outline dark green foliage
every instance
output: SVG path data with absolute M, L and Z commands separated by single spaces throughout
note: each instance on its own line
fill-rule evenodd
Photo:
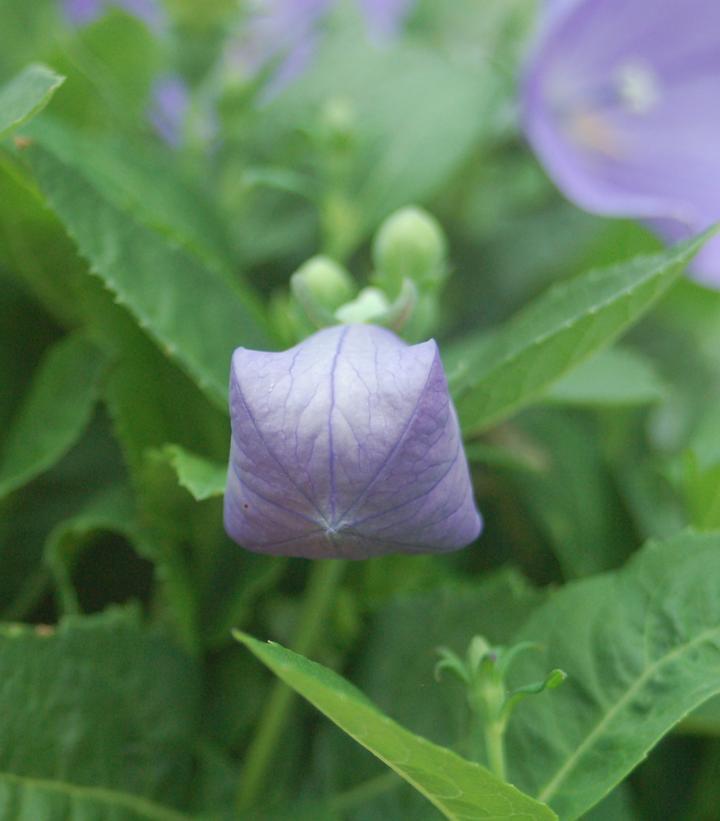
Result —
M 707 236 L 664 248 L 639 225 L 587 216 L 560 199 L 519 137 L 515 90 L 535 16 L 532 0 L 418 0 L 397 40 L 369 43 L 357 2 L 333 4 L 308 69 L 285 89 L 267 92 L 273 66 L 257 77 L 231 57 L 243 16 L 233 0 L 166 0 L 167 27 L 156 31 L 117 6 L 80 29 L 70 25 L 56 0 L 0 2 L 0 819 L 11 821 L 230 821 L 389 821 L 485 818 L 712 821 L 717 818 L 720 720 L 720 295 L 684 275 Z M 221 517 L 230 430 L 227 408 L 228 369 L 234 347 L 279 350 L 312 330 L 287 288 L 291 274 L 311 256 L 329 255 L 355 279 L 348 293 L 385 281 L 372 242 L 386 217 L 403 206 L 424 207 L 442 228 L 449 261 L 438 263 L 406 334 L 437 338 L 457 408 L 485 529 L 477 543 L 456 554 L 388 557 L 336 568 L 248 553 L 225 536 Z M 510 688 L 541 684 L 555 667 L 569 674 L 562 687 L 518 702 L 504 741 L 509 784 L 488 769 L 490 758 L 461 681 L 435 671 L 440 646 L 462 658 L 478 634 L 493 645 L 533 642 L 509 673 Z M 182 77 L 190 100 L 174 146 L 159 139 L 150 120 L 155 82 L 172 73 Z

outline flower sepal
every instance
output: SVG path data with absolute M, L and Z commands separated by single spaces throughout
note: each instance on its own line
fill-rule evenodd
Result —
M 464 659 L 448 648 L 439 648 L 440 661 L 436 664 L 435 675 L 438 680 L 444 672 L 453 674 L 465 687 L 467 701 L 476 723 L 484 738 L 485 753 L 489 766 L 503 779 L 505 774 L 504 735 L 513 710 L 524 699 L 558 687 L 566 680 L 567 674 L 559 669 L 554 669 L 541 680 L 511 690 L 507 687 L 506 678 L 513 663 L 520 654 L 529 650 L 538 650 L 541 646 L 532 642 L 523 642 L 510 646 L 491 646 L 483 636 L 475 636 L 471 641 Z

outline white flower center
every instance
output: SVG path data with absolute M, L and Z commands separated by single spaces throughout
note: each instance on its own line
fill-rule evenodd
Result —
M 659 103 L 661 96 L 659 79 L 653 68 L 642 62 L 631 62 L 623 65 L 618 71 L 616 77 L 616 87 L 618 96 L 623 105 L 631 112 L 639 115 L 648 114 Z

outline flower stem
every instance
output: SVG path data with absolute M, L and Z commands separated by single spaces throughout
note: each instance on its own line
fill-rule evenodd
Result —
M 254 737 L 249 746 L 241 773 L 237 797 L 237 810 L 242 813 L 254 805 L 263 787 L 275 754 L 275 750 L 284 728 L 294 695 L 294 691 L 282 682 L 276 681 L 263 709 Z M 313 566 L 302 606 L 297 632 L 290 648 L 303 656 L 311 653 L 318 639 L 346 563 L 340 560 L 317 560 Z
M 487 757 L 490 770 L 502 780 L 506 781 L 506 775 L 504 742 L 505 722 L 501 721 L 494 721 L 486 723 L 484 731 Z
M 404 783 L 402 779 L 394 771 L 389 771 L 368 780 L 330 799 L 330 806 L 335 812 L 340 814 L 349 812 L 380 796 Z

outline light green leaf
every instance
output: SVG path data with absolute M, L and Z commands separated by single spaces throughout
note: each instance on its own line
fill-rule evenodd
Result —
M 683 477 L 683 490 L 691 524 L 699 530 L 720 530 L 720 461 L 705 467 L 702 460 L 694 450 L 685 454 Z
M 534 587 L 516 570 L 504 569 L 472 583 L 460 583 L 452 579 L 433 589 L 396 595 L 377 610 L 372 622 L 364 652 L 357 664 L 356 680 L 379 707 L 411 730 L 439 744 L 452 745 L 464 754 L 470 754 L 466 747 L 469 715 L 463 694 L 446 680 L 436 681 L 437 647 L 446 645 L 463 658 L 471 639 L 480 633 L 492 644 L 507 644 L 533 610 L 545 599 L 544 593 Z
M 639 353 L 621 348 L 612 348 L 601 352 L 577 367 L 551 386 L 545 397 L 545 401 L 558 404 L 586 406 L 621 405 L 642 405 L 661 401 L 667 389 L 650 361 Z
M 720 696 L 715 696 L 704 703 L 687 716 L 681 723 L 678 728 L 678 732 L 694 735 L 698 735 L 716 737 L 720 737 Z
M 566 413 L 544 409 L 535 412 L 518 421 L 519 431 L 547 458 L 535 471 L 513 469 L 510 474 L 510 479 L 530 514 L 550 543 L 566 579 L 595 573 L 614 568 L 622 564 L 635 537 L 622 505 L 618 501 L 595 429 L 587 420 Z
M 436 745 L 411 733 L 381 713 L 360 691 L 335 673 L 276 644 L 260 642 L 242 633 L 235 633 L 236 637 L 287 684 L 306 698 L 347 733 L 410 783 L 429 800 L 448 818 L 457 820 L 475 818 L 510 819 L 520 816 L 539 821 L 556 817 L 547 807 L 524 795 L 511 785 L 503 782 L 479 765 L 465 760 L 448 749 Z
M 569 584 L 539 608 L 515 638 L 539 640 L 547 650 L 519 659 L 515 675 L 522 682 L 558 665 L 568 673 L 568 679 L 560 690 L 527 701 L 515 714 L 508 733 L 508 760 L 513 781 L 554 808 L 564 821 L 581 817 L 643 760 L 654 745 L 682 718 L 720 690 L 720 534 L 699 535 L 687 531 L 667 541 L 649 543 L 622 570 Z
M 40 63 L 29 66 L 11 80 L 0 87 L 0 137 L 4 137 L 8 133 L 20 126 L 41 111 L 47 104 L 57 89 L 63 83 L 65 78 Z
M 718 390 L 706 380 L 703 384 L 703 402 L 700 413 L 700 418 L 696 419 L 687 449 L 671 468 L 680 487 L 691 525 L 699 530 L 720 530 L 720 427 L 717 414 Z
M 187 490 L 195 500 L 200 501 L 224 495 L 227 473 L 227 466 L 223 464 L 218 464 L 192 453 L 177 445 L 169 445 L 163 448 L 163 453 L 177 474 L 179 484 Z
M 454 365 L 451 372 L 451 386 L 464 432 L 471 434 L 484 429 L 536 400 L 553 384 L 573 368 L 609 344 L 643 315 L 677 278 L 708 237 L 708 233 L 658 254 L 638 257 L 613 267 L 597 270 L 555 286 L 523 310 L 507 324 L 473 350 L 472 340 L 460 343 L 449 357 Z
M 401 41 L 386 49 L 368 48 L 366 42 L 357 36 L 358 23 L 353 17 L 337 30 L 330 29 L 311 69 L 267 110 L 274 134 L 296 130 L 299 121 L 311 131 L 319 131 L 317 112 L 338 110 L 334 117 L 346 120 L 350 146 L 342 160 L 344 189 L 325 214 L 329 236 L 343 255 L 383 218 L 401 206 L 426 200 L 447 180 L 491 128 L 493 107 L 497 100 L 498 72 L 489 61 L 478 71 L 462 70 L 435 50 Z
M 223 222 L 217 210 L 217 205 L 202 185 L 175 163 L 176 157 L 163 150 L 126 141 L 119 133 L 111 137 L 94 134 L 90 136 L 71 129 L 46 115 L 26 129 L 28 135 L 64 163 L 79 170 L 102 196 L 121 210 L 132 215 L 144 225 L 162 234 L 173 243 L 185 247 L 218 266 L 230 281 L 238 281 L 238 276 Z
M 17 489 L 54 465 L 77 440 L 89 421 L 98 393 L 98 386 L 105 359 L 91 343 L 82 337 L 72 335 L 55 344 L 46 355 L 36 374 L 29 392 L 14 418 L 7 436 L 0 461 L 0 498 Z
M 226 280 L 223 274 L 137 219 L 135 214 L 115 205 L 77 169 L 66 164 L 41 146 L 32 146 L 25 151 L 37 181 L 48 202 L 90 265 L 91 269 L 115 295 L 116 300 L 128 309 L 142 328 L 157 342 L 166 354 L 177 361 L 217 405 L 226 408 L 227 396 L 227 376 L 232 350 L 239 345 L 257 348 L 272 348 L 272 341 L 255 299 Z
M 80 787 L 66 781 L 19 777 L 0 772 L 0 817 L 17 821 L 113 821 L 187 821 L 187 816 L 149 801 L 128 794 L 95 787 Z
M 438 681 L 435 675 L 439 646 L 447 646 L 463 658 L 472 638 L 480 633 L 493 644 L 506 644 L 531 613 L 545 598 L 544 592 L 533 587 L 515 570 L 505 569 L 468 583 L 453 579 L 437 582 L 445 567 L 442 561 L 430 565 L 425 572 L 431 575 L 433 588 L 395 594 L 378 607 L 365 633 L 367 637 L 363 651 L 353 668 L 353 679 L 379 708 L 409 730 L 437 744 L 446 745 L 469 759 L 483 761 L 484 745 L 471 730 L 473 723 L 463 688 L 451 676 L 444 676 Z M 317 748 L 324 758 L 318 765 L 334 779 L 336 788 L 352 792 L 380 777 L 381 767 L 349 738 L 329 725 L 321 732 Z M 409 784 L 400 784 L 363 803 L 364 817 L 424 820 L 437 817 L 436 811 Z M 416 562 L 400 564 L 405 557 L 385 557 L 365 566 L 367 572 L 386 577 L 385 586 L 398 585 L 397 574 L 413 575 Z
M 198 704 L 198 680 L 195 665 L 158 632 L 142 627 L 137 610 L 110 610 L 93 617 L 67 617 L 58 628 L 6 625 L 0 628 L 0 734 L 0 774 L 70 783 L 77 787 L 96 787 L 129 793 L 176 806 L 185 803 L 191 773 Z M 39 812 L 33 818 L 45 818 Z

